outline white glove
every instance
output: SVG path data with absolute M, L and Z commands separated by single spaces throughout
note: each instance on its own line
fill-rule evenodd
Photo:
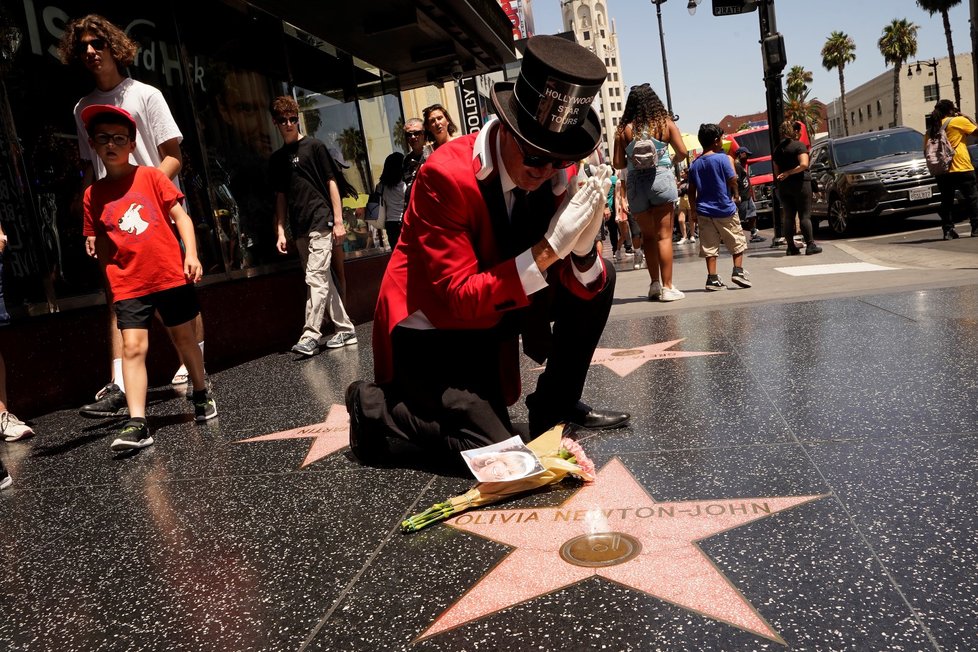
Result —
M 583 187 L 579 189 L 562 210 L 554 215 L 544 236 L 559 258 L 563 259 L 570 253 L 582 231 L 590 222 L 595 211 L 603 206 L 607 196 L 601 194 L 602 185 L 598 177 L 591 177 Z
M 604 210 L 607 204 L 607 195 L 610 190 L 612 169 L 607 165 L 601 165 L 592 178 L 597 179 L 600 184 L 600 192 L 603 199 L 596 207 L 589 221 L 576 241 L 572 251 L 576 256 L 587 256 L 593 248 L 598 234 L 604 221 Z

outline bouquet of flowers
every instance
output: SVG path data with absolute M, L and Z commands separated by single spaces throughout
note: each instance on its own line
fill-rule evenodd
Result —
M 410 517 L 401 523 L 401 532 L 406 533 L 415 532 L 431 524 L 448 518 L 471 508 L 493 503 L 561 481 L 569 474 L 585 482 L 592 482 L 595 477 L 594 465 L 577 442 L 562 437 L 564 425 L 559 424 L 527 444 L 528 448 L 537 456 L 544 468 L 544 472 L 517 480 L 501 482 L 482 482 L 463 494 L 435 504 L 425 511 Z

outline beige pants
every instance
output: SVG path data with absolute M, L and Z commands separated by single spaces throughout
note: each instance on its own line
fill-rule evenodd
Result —
M 307 298 L 305 309 L 305 325 L 301 338 L 311 337 L 318 342 L 322 335 L 321 328 L 326 311 L 338 332 L 354 332 L 354 327 L 346 311 L 336 287 L 332 282 L 330 266 L 334 238 L 331 232 L 326 235 L 316 232 L 310 232 L 309 236 L 295 239 L 300 260 L 305 270 L 305 281 L 308 287 Z

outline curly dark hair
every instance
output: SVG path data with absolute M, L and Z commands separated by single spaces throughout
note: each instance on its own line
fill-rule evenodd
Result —
M 648 128 L 650 134 L 660 139 L 664 137 L 668 129 L 668 121 L 672 118 L 658 96 L 648 83 L 645 83 L 631 88 L 626 100 L 625 106 L 617 128 L 618 132 L 623 132 L 626 126 L 631 124 L 634 132 L 643 128 Z
M 270 105 L 270 112 L 273 118 L 277 118 L 281 115 L 290 114 L 299 114 L 299 107 L 297 102 L 293 97 L 283 95 L 275 98 Z
M 87 32 L 106 41 L 107 47 L 112 57 L 119 67 L 125 67 L 133 64 L 139 45 L 135 42 L 119 28 L 102 16 L 95 14 L 90 14 L 72 21 L 67 26 L 58 47 L 61 60 L 65 65 L 83 61 L 78 51 L 81 35 Z
M 960 114 L 959 110 L 951 100 L 944 99 L 937 102 L 931 116 L 928 128 L 928 135 L 933 138 L 937 138 L 941 130 L 943 119 L 949 116 L 956 116 Z

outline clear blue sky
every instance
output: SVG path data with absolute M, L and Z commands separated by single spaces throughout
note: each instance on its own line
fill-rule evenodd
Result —
M 718 17 L 712 16 L 712 0 L 702 0 L 694 17 L 687 12 L 687 0 L 669 0 L 661 6 L 674 111 L 680 116 L 680 130 L 695 133 L 700 123 L 717 121 L 727 114 L 741 115 L 762 111 L 765 107 L 757 11 L 742 15 Z M 894 19 L 906 18 L 918 25 L 918 59 L 947 57 L 946 41 L 940 14 L 933 17 L 917 7 L 915 0 L 776 0 L 775 9 L 778 29 L 785 37 L 789 66 L 801 65 L 814 73 L 811 96 L 827 103 L 839 96 L 838 71 L 826 71 L 821 64 L 821 49 L 832 30 L 840 30 L 852 37 L 856 45 L 856 60 L 845 69 L 846 89 L 851 89 L 888 70 L 876 45 L 884 26 Z M 666 100 L 655 5 L 648 0 L 604 0 L 617 29 L 625 87 L 649 81 L 662 99 Z M 534 0 L 532 5 L 536 33 L 550 34 L 562 31 L 559 0 Z M 971 53 L 968 0 L 950 10 L 955 53 Z M 943 65 L 937 70 L 943 97 L 952 97 L 949 68 Z

